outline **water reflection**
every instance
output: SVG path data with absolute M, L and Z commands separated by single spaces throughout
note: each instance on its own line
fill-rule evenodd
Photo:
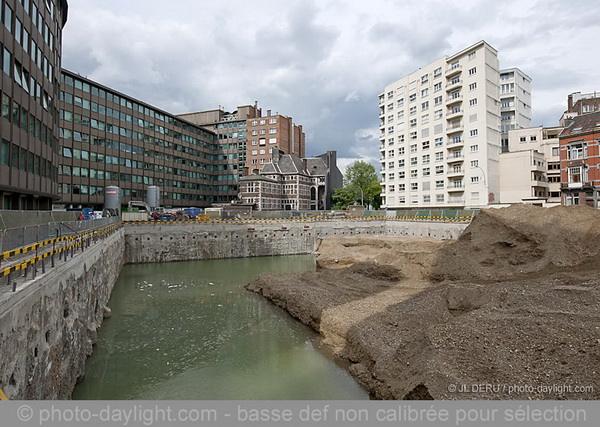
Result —
M 301 272 L 315 269 L 313 256 L 286 256 L 153 264 L 128 265 L 124 267 L 109 304 L 114 315 L 105 321 L 99 333 L 98 342 L 86 365 L 86 378 L 75 388 L 73 399 L 363 399 L 368 398 L 347 373 L 319 350 L 316 334 L 265 300 L 243 289 L 244 285 L 262 272 Z

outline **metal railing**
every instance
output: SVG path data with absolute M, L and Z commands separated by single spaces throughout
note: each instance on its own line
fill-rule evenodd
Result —
M 119 222 L 119 217 L 110 217 L 91 220 L 50 222 L 42 224 L 25 226 L 6 229 L 0 231 L 0 253 L 44 241 L 50 239 L 75 235 L 85 231 L 102 228 Z

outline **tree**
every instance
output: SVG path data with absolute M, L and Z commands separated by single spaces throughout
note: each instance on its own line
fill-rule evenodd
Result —
M 336 190 L 333 195 L 333 199 L 336 203 L 334 209 L 344 209 L 355 202 L 365 205 L 372 205 L 375 209 L 379 208 L 381 201 L 380 197 L 381 189 L 378 176 L 373 165 L 363 161 L 357 161 L 347 168 L 344 180 L 344 186 Z

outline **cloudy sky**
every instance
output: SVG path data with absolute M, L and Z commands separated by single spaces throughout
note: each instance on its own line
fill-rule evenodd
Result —
M 238 106 L 258 102 L 260 107 L 289 116 L 304 127 L 307 137 L 307 155 L 319 154 L 328 149 L 337 149 L 342 168 L 355 159 L 363 159 L 379 166 L 378 96 L 386 85 L 445 55 L 451 55 L 483 39 L 499 51 L 500 68 L 519 67 L 533 79 L 533 125 L 555 126 L 566 105 L 567 94 L 580 91 L 585 93 L 600 89 L 600 59 L 597 54 L 597 42 L 600 38 L 600 2 L 584 0 L 459 0 L 371 0 L 254 0 L 69 0 L 69 18 L 63 34 L 63 67 L 174 114 L 218 108 L 232 111 Z

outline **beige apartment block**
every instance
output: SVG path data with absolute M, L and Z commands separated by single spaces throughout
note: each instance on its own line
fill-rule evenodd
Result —
M 384 92 L 379 95 L 380 141 L 383 206 L 390 209 L 439 208 L 482 208 L 499 201 L 500 109 L 500 75 L 497 51 L 483 40 L 451 56 L 445 56 L 386 86 Z
M 563 127 L 532 127 L 532 128 L 509 130 L 507 150 L 500 155 L 500 200 L 501 204 L 526 203 L 549 207 L 559 205 L 561 201 L 560 190 L 560 163 L 558 135 Z
M 517 68 L 511 68 L 500 71 L 501 134 L 502 150 L 503 152 L 508 150 L 508 133 L 510 130 L 530 128 L 532 115 L 531 106 L 531 78 Z

